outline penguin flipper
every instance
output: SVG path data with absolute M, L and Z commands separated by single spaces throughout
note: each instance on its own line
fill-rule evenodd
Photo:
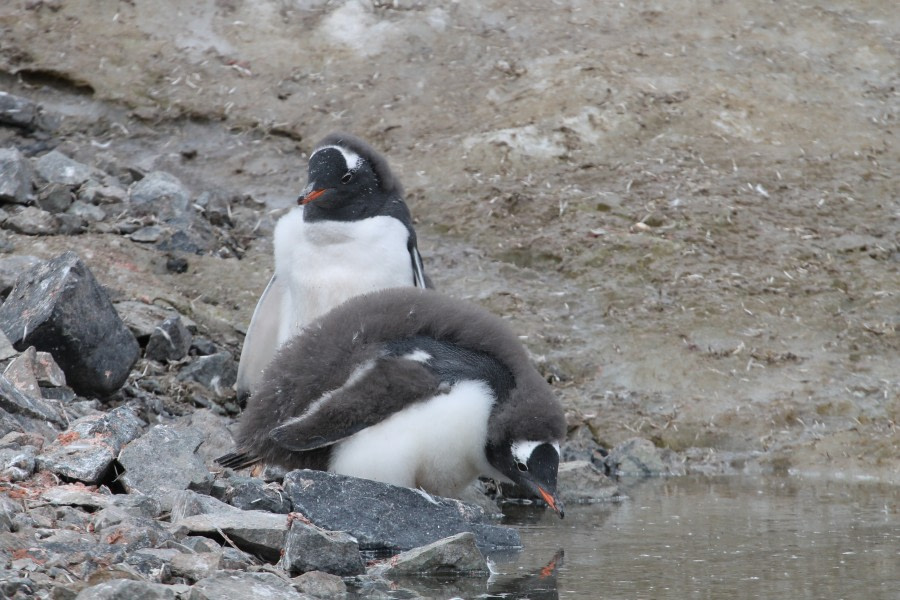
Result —
M 286 450 L 299 452 L 312 450 L 332 445 L 370 426 L 377 424 L 407 406 L 432 397 L 441 392 L 439 377 L 420 362 L 397 357 L 381 357 L 375 361 L 367 371 L 354 377 L 338 389 L 328 392 L 312 403 L 305 413 L 286 422 L 270 432 L 269 437 Z
M 262 294 L 253 313 L 244 341 L 239 362 L 236 382 L 237 398 L 241 402 L 258 389 L 264 368 L 270 363 L 277 350 L 282 309 L 287 293 L 286 285 L 274 275 L 273 275 Z
M 434 287 L 433 283 L 424 272 L 424 265 L 420 254 L 415 243 L 411 243 L 409 249 L 413 270 L 413 281 L 414 287 L 425 289 L 433 289 Z

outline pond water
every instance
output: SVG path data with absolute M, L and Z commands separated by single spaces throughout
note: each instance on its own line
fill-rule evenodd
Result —
M 757 598 L 802 599 L 900 599 L 900 487 L 875 484 L 813 481 L 795 478 L 721 478 L 683 477 L 622 484 L 630 499 L 620 504 L 569 507 L 563 521 L 550 514 L 524 508 L 508 509 L 506 523 L 519 525 L 525 550 L 514 556 L 494 556 L 496 574 L 489 580 L 401 585 L 428 598 L 573 598 L 722 599 L 733 600 Z

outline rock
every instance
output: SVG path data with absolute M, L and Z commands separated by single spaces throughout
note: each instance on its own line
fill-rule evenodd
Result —
M 189 264 L 186 258 L 182 256 L 174 256 L 168 258 L 166 262 L 166 270 L 171 273 L 181 274 L 187 272 L 189 267 Z
M 131 187 L 129 194 L 129 203 L 132 213 L 139 216 L 154 215 L 163 221 L 167 221 L 184 216 L 190 206 L 191 195 L 188 189 L 174 176 L 166 172 L 156 171 L 150 173 Z
M 20 391 L 30 397 L 35 398 L 42 398 L 40 386 L 35 373 L 36 352 L 35 348 L 31 346 L 9 363 L 2 374 Z
M 153 549 L 141 549 L 129 554 L 125 560 L 125 565 L 131 567 L 140 575 L 141 579 L 154 583 L 161 583 L 170 579 L 171 574 L 169 565 L 169 561 L 157 555 Z
M 220 553 L 205 552 L 207 553 L 192 554 L 180 553 L 173 556 L 169 564 L 173 576 L 185 578 L 192 583 L 197 581 L 214 575 L 220 567 L 222 557 Z
M 243 510 L 260 510 L 280 514 L 287 514 L 291 512 L 291 502 L 284 493 L 280 485 L 276 483 L 267 483 L 257 478 L 251 477 L 231 476 L 226 481 L 226 488 L 222 498 L 228 504 Z
M 296 518 L 293 522 L 285 540 L 284 549 L 279 566 L 292 575 L 310 571 L 323 571 L 337 575 L 350 576 L 365 573 L 365 568 L 356 539 L 344 532 L 326 531 Z
M 64 212 L 72 205 L 73 197 L 71 187 L 63 184 L 54 183 L 48 184 L 39 190 L 36 203 L 38 207 L 48 212 L 56 214 Z
M 60 223 L 55 215 L 34 206 L 26 206 L 9 217 L 3 225 L 8 229 L 26 235 L 53 235 L 59 232 Z
M 177 491 L 192 488 L 202 491 L 209 489 L 212 477 L 195 451 L 203 440 L 200 434 L 191 430 L 180 430 L 170 426 L 157 425 L 144 435 L 127 445 L 119 454 L 118 461 L 125 468 L 125 472 L 119 478 L 129 492 L 139 492 L 153 497 L 159 500 L 165 509 L 172 509 L 172 494 Z
M 159 323 L 172 316 L 172 310 L 152 304 L 129 300 L 116 303 L 115 307 L 125 323 L 142 345 L 146 345 Z M 179 315 L 182 322 L 190 331 L 195 331 L 197 327 L 195 322 L 183 315 Z
M 67 211 L 69 213 L 88 223 L 95 223 L 103 221 L 106 217 L 104 210 L 101 207 L 78 200 L 71 204 Z
M 211 470 L 217 470 L 221 468 L 215 463 L 215 459 L 230 451 L 234 448 L 234 441 L 231 433 L 226 425 L 227 421 L 222 417 L 207 409 L 198 409 L 191 413 L 179 418 L 174 425 L 178 428 L 191 428 L 200 432 L 204 441 L 197 450 L 197 455 L 208 465 Z
M 199 581 L 193 586 L 189 600 L 245 600 L 253 598 L 271 600 L 302 600 L 302 596 L 286 581 L 271 573 L 247 573 L 221 572 Z
M 60 213 L 55 216 L 59 224 L 58 234 L 68 236 L 84 233 L 86 223 L 80 216 L 66 212 L 64 213 Z
M 140 433 L 144 424 L 130 408 L 122 406 L 105 413 L 80 418 L 45 449 L 38 458 L 38 468 L 49 470 L 66 478 L 93 484 L 98 483 L 105 477 L 123 446 L 136 438 Z
M 171 529 L 177 538 L 190 534 L 203 534 L 216 535 L 222 532 L 241 550 L 257 555 L 268 561 L 277 561 L 283 548 L 288 527 L 288 520 L 286 516 L 258 511 L 246 511 L 232 510 L 227 512 L 190 516 L 172 523 Z
M 92 512 L 112 507 L 117 509 L 125 515 L 152 518 L 158 517 L 162 511 L 160 503 L 151 497 L 134 494 L 122 494 L 100 493 L 79 483 L 54 486 L 44 491 L 41 495 L 42 500 L 53 506 L 70 505 L 85 507 Z
M 93 173 L 93 169 L 72 159 L 58 151 L 54 150 L 37 159 L 35 163 L 35 169 L 38 175 L 45 181 L 49 183 L 56 183 L 71 186 L 78 186 L 89 180 Z
M 4 376 L 0 374 L 0 410 L 15 415 L 21 415 L 32 419 L 49 421 L 59 426 L 64 426 L 66 422 L 65 417 L 51 404 L 38 397 L 33 397 L 23 393 Z
M 85 203 L 94 205 L 99 204 L 116 204 L 126 202 L 128 195 L 128 191 L 119 186 L 117 182 L 103 184 L 92 180 L 85 183 L 80 189 L 78 193 L 79 199 Z
M 171 513 L 171 521 L 175 522 L 188 517 L 205 514 L 214 514 L 229 513 L 241 510 L 211 496 L 204 494 L 200 494 L 191 490 L 181 490 L 173 494 Z
M 207 338 L 194 336 L 192 340 L 192 344 L 190 349 L 193 354 L 200 356 L 206 356 L 214 354 L 218 351 L 217 345 L 211 340 Z
M 213 552 L 221 554 L 223 547 L 215 541 L 209 538 L 202 536 L 187 536 L 179 542 L 181 546 L 188 548 L 194 552 L 199 553 L 204 553 Z
M 226 545 L 222 550 L 221 568 L 227 570 L 245 570 L 261 562 L 252 555 L 232 547 Z
M 108 581 L 81 590 L 74 599 L 79 600 L 176 600 L 176 594 L 169 586 L 141 581 L 136 581 L 128 579 L 118 579 L 116 580 Z
M 15 148 L 9 149 L 0 149 L 0 202 L 10 202 L 18 204 L 26 204 L 31 196 L 33 169 L 28 159 Z
M 558 487 L 560 498 L 565 505 L 574 504 L 581 504 L 621 500 L 623 497 L 617 484 L 608 477 L 589 461 L 569 461 L 560 463 L 558 474 Z
M 140 243 L 156 243 L 165 235 L 166 231 L 164 228 L 154 225 L 139 228 L 130 234 L 129 238 L 133 241 Z
M 338 599 L 346 597 L 347 593 L 347 587 L 342 578 L 338 576 L 319 571 L 310 571 L 292 579 L 293 585 L 300 593 L 317 598 L 330 599 Z
M 191 363 L 182 369 L 176 378 L 180 381 L 194 381 L 213 391 L 220 396 L 225 396 L 227 392 L 235 383 L 237 374 L 237 367 L 230 352 L 223 351 L 212 355 L 198 357 Z
M 489 575 L 488 563 L 477 546 L 475 535 L 467 531 L 400 554 L 370 570 L 370 574 L 389 577 L 412 576 L 426 576 L 457 577 L 463 575 Z
M 3 331 L 0 331 L 0 361 L 4 361 L 17 355 L 18 353 L 13 346 L 9 339 Z
M 108 395 L 118 390 L 127 378 L 139 354 L 139 346 L 132 333 L 127 329 L 91 272 L 75 253 L 67 252 L 22 274 L 0 309 L 0 328 L 5 332 L 16 348 L 21 350 L 31 345 L 52 354 L 66 374 L 67 381 L 79 395 Z
M 191 346 L 192 340 L 192 335 L 181 320 L 179 315 L 172 315 L 157 325 L 151 334 L 145 350 L 145 357 L 159 362 L 176 361 L 186 356 Z
M 39 112 L 37 105 L 28 99 L 16 96 L 0 91 L 0 124 L 4 124 L 26 129 L 30 129 L 34 128 Z
M 293 505 L 293 510 L 302 514 L 319 527 L 334 531 L 345 531 L 357 539 L 362 550 L 409 550 L 464 531 L 473 531 L 481 548 L 514 548 L 522 546 L 516 529 L 484 524 L 482 510 L 456 500 L 430 496 L 419 491 L 368 480 L 312 470 L 297 470 L 286 474 L 283 488 Z M 364 502 L 347 502 L 355 498 L 364 499 Z
M 606 466 L 612 474 L 628 476 L 666 476 L 685 475 L 684 461 L 674 452 L 668 449 L 657 448 L 651 441 L 641 438 L 631 438 L 612 449 L 606 459 Z
M 26 480 L 35 472 L 36 466 L 36 456 L 37 450 L 31 446 L 27 446 L 23 448 L 6 448 L 0 449 L 0 478 L 4 478 L 14 482 Z
M 65 373 L 48 352 L 35 352 L 34 374 L 39 384 L 42 388 L 49 387 L 61 387 L 66 385 Z
M 14 517 L 18 514 L 23 512 L 24 508 L 21 502 L 15 501 L 5 494 L 0 496 L 0 533 L 10 532 L 15 530 L 14 525 Z

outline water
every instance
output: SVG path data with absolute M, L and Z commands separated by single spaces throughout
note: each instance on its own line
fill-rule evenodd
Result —
M 632 499 L 621 504 L 570 508 L 562 521 L 550 514 L 521 509 L 508 513 L 507 523 L 520 526 L 525 551 L 513 557 L 496 557 L 497 574 L 489 580 L 400 584 L 428 598 L 496 598 L 709 599 L 900 599 L 900 488 L 875 484 L 812 481 L 793 478 L 716 478 L 690 477 L 639 482 L 625 488 Z

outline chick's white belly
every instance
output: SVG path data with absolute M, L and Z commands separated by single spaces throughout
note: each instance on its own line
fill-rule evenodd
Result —
M 420 488 L 440 496 L 453 496 L 459 493 L 480 474 L 490 474 L 493 470 L 487 462 L 484 451 L 487 434 L 487 424 L 494 398 L 489 387 L 485 383 L 477 381 L 463 381 L 456 383 L 450 391 L 408 407 L 376 425 L 367 428 L 339 443 L 333 448 L 329 469 L 334 472 L 414 488 Z

